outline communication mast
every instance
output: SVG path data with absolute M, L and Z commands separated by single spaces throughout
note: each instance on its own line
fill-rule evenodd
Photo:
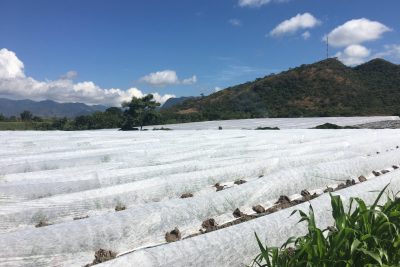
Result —
M 329 59 L 329 35 L 326 35 L 326 58 Z

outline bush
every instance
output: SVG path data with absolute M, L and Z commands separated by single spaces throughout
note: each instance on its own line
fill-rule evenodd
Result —
M 358 129 L 357 127 L 349 126 L 340 126 L 335 124 L 329 123 L 324 123 L 326 124 L 319 125 L 313 128 L 314 129 Z
M 256 130 L 280 130 L 280 128 L 276 127 L 257 127 Z
M 337 267 L 364 266 L 400 266 L 400 198 L 389 198 L 384 205 L 378 205 L 379 200 L 387 186 L 381 192 L 372 206 L 367 206 L 363 200 L 358 198 L 351 198 L 349 210 L 345 212 L 340 196 L 331 196 L 332 215 L 334 219 L 335 225 L 322 230 L 317 227 L 313 210 L 310 205 L 309 216 L 300 210 L 294 211 L 299 213 L 301 218 L 299 222 L 308 222 L 308 234 L 297 238 L 292 237 L 280 248 L 263 246 L 256 234 L 257 241 L 261 251 L 254 261 L 252 266 L 280 267 L 303 266 L 328 267 L 333 266 Z

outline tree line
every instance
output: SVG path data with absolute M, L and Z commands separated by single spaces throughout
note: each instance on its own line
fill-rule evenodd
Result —
M 81 130 L 104 129 L 118 128 L 122 130 L 142 130 L 143 126 L 179 122 L 186 121 L 183 119 L 177 119 L 174 115 L 167 112 L 162 112 L 158 107 L 161 105 L 155 101 L 153 95 L 150 94 L 140 98 L 133 97 L 130 102 L 123 102 L 121 108 L 115 107 L 111 107 L 102 112 L 95 112 L 91 114 L 78 116 L 74 118 L 55 118 L 43 118 L 38 116 L 34 116 L 30 111 L 26 110 L 21 113 L 19 117 L 14 116 L 6 117 L 0 114 L 0 122 L 23 123 L 28 125 L 28 129 L 39 130 Z

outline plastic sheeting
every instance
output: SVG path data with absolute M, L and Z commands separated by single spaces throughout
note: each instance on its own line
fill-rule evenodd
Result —
M 211 217 L 233 219 L 232 213 L 235 208 L 248 209 L 254 204 L 270 205 L 281 195 L 299 194 L 302 189 L 319 189 L 364 175 L 370 177 L 372 171 L 385 169 L 392 170 L 391 166 L 400 164 L 398 130 L 300 130 L 266 131 L 233 130 L 223 131 L 118 132 L 114 131 L 59 132 L 0 132 L 0 265 L 11 266 L 60 266 L 83 265 L 93 260 L 94 251 L 101 248 L 110 249 L 120 253 L 165 242 L 164 233 L 178 226 L 185 237 L 199 229 L 202 221 Z M 119 257 L 116 263 L 126 257 L 135 257 L 133 262 L 138 265 L 171 263 L 170 259 L 160 257 L 163 247 L 177 246 L 180 242 L 151 249 L 145 249 Z M 186 245 L 200 237 L 220 244 L 232 237 L 212 237 L 225 229 L 184 241 Z M 230 186 L 237 179 L 245 179 L 247 183 L 216 192 L 213 184 L 219 182 Z M 197 254 L 202 248 L 193 242 L 193 252 L 200 265 L 207 264 L 208 255 Z M 157 263 L 147 259 L 148 251 L 157 251 Z M 396 177 L 395 172 L 372 179 L 365 184 L 388 177 Z M 239 252 L 247 254 L 242 259 L 250 258 L 254 254 L 248 247 Z M 114 211 L 116 204 L 124 204 L 128 209 L 118 212 Z M 180 199 L 180 195 L 187 192 L 194 193 L 194 198 Z M 41 221 L 54 224 L 49 226 L 38 228 L 33 227 Z M 184 266 L 184 260 L 176 256 L 176 264 Z M 364 183 L 350 189 L 365 188 Z M 86 219 L 72 220 L 88 215 Z M 250 221 L 237 226 L 245 227 Z M 262 218 L 273 218 L 274 214 Z M 283 240 L 281 235 L 275 240 Z M 180 253 L 171 251 L 171 255 Z
M 300 209 L 307 212 L 310 203 L 313 207 L 318 227 L 325 228 L 333 224 L 329 194 L 325 194 L 307 203 L 304 203 L 269 215 L 230 227 L 192 238 L 152 248 L 144 249 L 128 254 L 111 261 L 103 263 L 99 266 L 135 266 L 150 267 L 173 266 L 177 267 L 196 266 L 244 266 L 249 265 L 256 255 L 260 252 L 253 233 L 257 233 L 260 239 L 270 246 L 281 246 L 290 236 L 297 236 L 305 234 L 307 225 L 303 223 L 298 224 L 299 216 L 290 216 L 293 210 Z M 388 192 L 398 192 L 400 188 L 400 174 L 398 171 L 380 179 L 376 179 L 333 193 L 335 195 L 340 195 L 347 205 L 351 197 L 360 197 L 368 204 L 372 204 L 381 190 L 389 183 Z

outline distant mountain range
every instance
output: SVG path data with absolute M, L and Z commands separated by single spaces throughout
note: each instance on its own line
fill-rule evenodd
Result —
M 0 113 L 7 117 L 14 116 L 18 116 L 25 110 L 30 111 L 33 115 L 43 117 L 66 117 L 70 118 L 75 117 L 81 115 L 87 115 L 97 111 L 104 111 L 107 107 L 100 105 L 94 105 L 92 106 L 81 103 L 59 103 L 54 101 L 48 100 L 38 102 L 30 100 L 12 100 L 4 98 L 0 98 Z
M 178 116 L 189 116 L 198 120 L 209 120 L 266 117 L 300 117 L 323 116 L 352 116 L 391 115 L 400 114 L 400 66 L 381 59 L 376 59 L 355 67 L 348 67 L 335 58 L 331 58 L 313 64 L 303 65 L 278 74 L 274 74 L 222 90 L 205 97 L 188 99 L 181 103 L 168 108 L 163 111 Z

